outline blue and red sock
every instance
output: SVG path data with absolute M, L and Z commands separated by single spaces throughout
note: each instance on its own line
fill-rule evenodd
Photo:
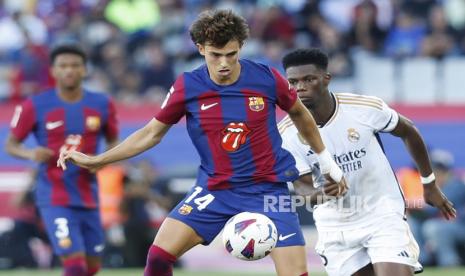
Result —
M 173 276 L 173 265 L 177 258 L 156 245 L 152 245 L 149 250 L 147 257 L 146 265 L 144 271 L 144 276 Z
M 84 256 L 77 256 L 73 257 L 67 258 L 66 259 L 62 261 L 63 267 L 64 269 L 63 276 L 87 276 L 87 265 Z
M 98 271 L 99 271 L 101 267 L 100 265 L 95 265 L 97 266 L 89 267 L 88 268 L 86 276 L 92 276 L 96 275 Z

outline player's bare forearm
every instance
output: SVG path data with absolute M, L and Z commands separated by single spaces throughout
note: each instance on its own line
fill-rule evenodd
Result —
M 109 150 L 95 157 L 96 159 L 96 163 L 101 166 L 129 158 L 139 154 L 149 149 L 158 144 L 169 129 L 171 125 L 167 125 L 153 118 L 149 123 L 142 128 L 133 133 L 122 142 Z
M 338 183 L 330 182 L 326 183 L 323 187 L 317 188 L 313 187 L 313 179 L 311 174 L 307 174 L 301 176 L 293 182 L 295 191 L 297 195 L 305 196 L 306 200 L 309 201 L 312 206 L 314 205 L 321 204 L 329 200 L 337 198 L 344 195 L 348 191 L 342 188 Z
M 23 159 L 32 160 L 33 156 L 33 152 L 32 149 L 28 149 L 23 146 L 21 142 L 20 142 L 10 134 L 7 139 L 5 145 L 5 151 L 9 154 L 15 157 L 17 157 Z
M 312 115 L 302 103 L 299 98 L 288 112 L 291 119 L 298 130 L 300 134 L 307 142 L 316 153 L 322 152 L 325 148 L 315 121 Z
M 106 139 L 107 151 L 113 148 L 118 145 L 119 139 L 118 141 L 118 137 L 111 137 Z
M 31 149 L 25 148 L 22 143 L 18 140 L 12 135 L 10 134 L 7 139 L 5 146 L 5 151 L 9 154 L 18 158 L 30 160 L 38 162 L 47 162 L 53 157 L 55 153 L 51 149 L 39 146 L 35 148 Z
M 313 186 L 313 182 L 312 175 L 310 174 L 305 174 L 307 175 L 303 175 L 298 179 L 293 182 L 294 187 L 296 195 L 305 196 L 308 201 L 310 201 L 311 205 L 314 205 L 317 204 L 319 200 L 321 203 L 321 198 L 323 198 L 323 193 L 321 189 L 318 189 Z
M 423 177 L 427 177 L 432 173 L 432 169 L 428 155 L 427 149 L 424 141 L 419 131 L 409 119 L 399 114 L 399 121 L 395 129 L 391 133 L 396 136 L 401 138 L 407 149 L 409 153 L 415 162 L 420 173 Z

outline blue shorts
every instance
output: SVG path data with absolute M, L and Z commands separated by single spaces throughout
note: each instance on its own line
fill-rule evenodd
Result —
M 206 187 L 194 186 L 183 200 L 170 212 L 169 217 L 180 221 L 186 224 L 195 230 L 198 235 L 204 240 L 204 245 L 208 245 L 221 232 L 226 222 L 233 216 L 244 211 L 260 213 L 269 217 L 276 224 L 278 235 L 277 247 L 281 247 L 301 245 L 305 245 L 297 213 L 289 211 L 283 212 L 265 210 L 265 201 L 270 197 L 280 197 L 289 198 L 289 191 L 286 183 L 269 183 L 224 190 L 209 191 Z
M 48 236 L 53 246 L 55 254 L 60 256 L 67 255 L 79 252 L 83 252 L 88 256 L 100 256 L 104 248 L 104 234 L 98 209 L 90 209 L 71 207 L 53 206 L 39 207 L 39 209 L 47 231 Z

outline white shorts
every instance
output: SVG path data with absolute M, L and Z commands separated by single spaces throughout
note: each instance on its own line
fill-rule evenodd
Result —
M 321 257 L 328 275 L 333 276 L 344 276 L 351 275 L 370 263 L 387 262 L 398 263 L 412 266 L 416 272 L 420 272 L 424 269 L 418 261 L 419 253 L 419 247 L 413 236 L 407 223 L 402 217 L 396 216 L 390 216 L 381 219 L 375 223 L 358 229 L 341 231 L 319 231 L 319 238 L 316 247 L 316 251 Z

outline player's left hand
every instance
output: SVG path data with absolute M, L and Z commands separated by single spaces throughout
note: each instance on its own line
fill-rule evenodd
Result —
M 435 182 L 429 184 L 423 185 L 424 189 L 424 193 L 423 194 L 425 202 L 439 209 L 446 219 L 448 220 L 456 218 L 456 211 L 452 204 L 442 192 L 436 184 Z

